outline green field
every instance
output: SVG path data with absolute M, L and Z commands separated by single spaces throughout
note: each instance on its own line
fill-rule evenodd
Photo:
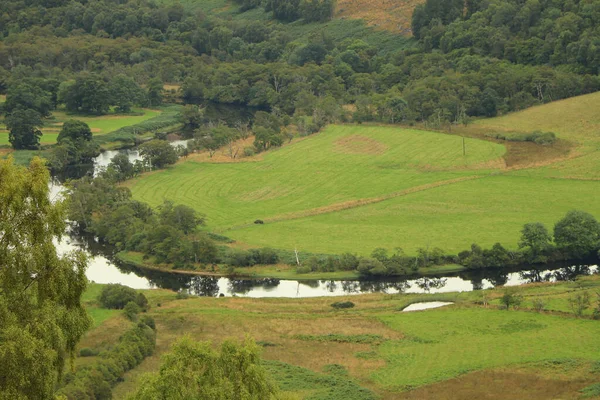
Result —
M 289 299 L 203 298 L 176 299 L 176 294 L 165 290 L 144 291 L 150 302 L 150 315 L 156 320 L 158 336 L 156 353 L 142 362 L 140 366 L 126 374 L 113 391 L 113 398 L 122 399 L 139 386 L 141 375 L 159 369 L 160 358 L 177 338 L 187 335 L 196 340 L 209 340 L 216 346 L 227 337 L 242 338 L 248 334 L 262 345 L 266 368 L 280 388 L 289 395 L 286 399 L 329 400 L 402 399 L 546 399 L 550 398 L 577 399 L 582 389 L 600 381 L 600 324 L 588 318 L 575 318 L 568 304 L 569 296 L 586 291 L 593 295 L 600 287 L 600 276 L 590 276 L 574 282 L 529 285 L 518 289 L 524 301 L 518 311 L 499 309 L 499 298 L 505 293 L 503 288 L 477 292 L 413 295 L 374 294 L 337 298 Z M 80 346 L 99 350 L 107 348 L 128 326 L 120 312 L 115 312 L 87 333 Z M 409 304 L 423 301 L 450 301 L 456 304 L 441 309 L 404 313 L 400 311 Z M 90 300 L 97 296 L 100 285 L 92 285 L 86 301 L 94 315 L 102 311 Z M 334 301 L 353 301 L 355 308 L 337 312 L 329 305 Z M 545 311 L 537 313 L 532 310 L 533 300 L 544 300 Z M 76 365 L 84 365 L 91 359 L 79 358 Z M 490 303 L 485 307 L 480 304 L 484 294 Z M 458 387 L 462 394 L 447 393 Z M 592 306 L 584 314 L 589 317 Z
M 600 217 L 599 180 L 551 179 L 536 169 L 510 171 L 503 162 L 504 146 L 489 141 L 470 139 L 465 140 L 466 156 L 462 155 L 462 140 L 459 136 L 390 127 L 344 126 L 329 126 L 322 132 L 266 154 L 257 162 L 219 163 L 188 161 L 169 169 L 140 178 L 130 185 L 135 198 L 157 206 L 165 199 L 188 205 L 207 215 L 208 228 L 247 244 L 318 253 L 352 252 L 367 255 L 376 247 L 400 248 L 413 255 L 419 247 L 439 247 L 448 252 L 460 252 L 475 242 L 483 246 L 492 246 L 496 241 L 515 249 L 523 223 L 542 221 L 550 227 L 570 209 L 583 209 Z M 571 139 L 589 143 L 594 139 L 584 140 L 586 133 L 575 133 Z M 265 220 L 265 225 L 252 224 L 255 219 Z
M 600 115 L 598 111 L 600 104 L 600 92 L 571 98 L 529 108 L 520 112 L 513 113 L 500 117 L 475 121 L 470 128 L 475 130 L 480 129 L 487 132 L 521 132 L 526 133 L 538 130 L 555 132 L 559 138 L 569 141 L 574 147 L 566 160 L 560 160 L 551 164 L 538 168 L 519 171 L 520 175 L 560 178 L 587 179 L 600 179 Z
M 462 155 L 462 141 L 460 137 L 435 133 L 386 127 L 330 126 L 321 133 L 264 155 L 264 159 L 258 162 L 226 163 L 186 162 L 135 181 L 131 184 L 134 197 L 156 206 L 166 198 L 178 203 L 186 204 L 207 215 L 209 229 L 225 231 L 237 226 L 245 226 L 257 219 L 269 221 L 294 219 L 396 197 L 406 197 L 408 193 L 487 175 L 502 166 L 501 157 L 505 151 L 503 146 L 489 142 L 471 139 L 466 140 L 466 156 Z
M 94 135 L 98 136 L 107 134 L 120 128 L 136 124 L 154 117 L 160 114 L 160 111 L 145 109 L 134 109 L 132 115 L 118 115 L 112 114 L 101 116 L 84 116 L 69 114 L 63 111 L 53 111 L 52 118 L 46 121 L 45 126 L 41 129 L 43 134 L 40 140 L 40 144 L 55 144 L 62 125 L 66 120 L 75 119 L 86 122 L 90 127 Z M 8 133 L 0 120 L 0 146 L 5 145 L 9 145 Z

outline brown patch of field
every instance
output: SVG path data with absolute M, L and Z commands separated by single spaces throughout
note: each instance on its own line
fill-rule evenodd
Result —
M 304 367 L 319 372 L 328 364 L 343 364 L 352 375 L 368 385 L 372 371 L 383 366 L 385 362 L 381 359 L 359 359 L 354 355 L 358 352 L 368 352 L 374 350 L 371 344 L 341 343 L 300 340 L 291 337 L 296 334 L 313 335 L 322 335 L 334 333 L 343 335 L 376 334 L 388 339 L 398 340 L 402 338 L 401 333 L 393 330 L 376 319 L 361 313 L 334 311 L 330 306 L 332 299 L 325 298 L 305 299 L 272 299 L 226 298 L 192 298 L 185 300 L 168 300 L 163 297 L 168 296 L 174 299 L 175 295 L 162 290 L 165 294 L 161 297 L 162 307 L 152 307 L 149 313 L 157 321 L 157 346 L 154 355 L 145 359 L 140 366 L 125 374 L 124 381 L 113 389 L 114 399 L 123 398 L 138 387 L 139 379 L 144 373 L 157 371 L 160 365 L 160 356 L 169 350 L 174 341 L 186 334 L 199 341 L 210 341 L 216 348 L 226 338 L 243 339 L 248 335 L 258 342 L 267 343 L 262 352 L 264 359 L 277 360 Z M 398 307 L 397 302 L 387 299 L 381 295 L 365 295 L 351 298 L 362 311 L 388 310 Z M 350 298 L 340 297 L 335 300 L 342 301 Z
M 403 1 L 385 0 L 371 0 L 367 1 L 349 0 L 339 0 L 337 5 L 336 18 L 345 19 L 361 19 L 371 26 L 408 36 L 412 35 L 411 26 L 412 13 L 416 5 L 423 3 L 423 0 L 407 0 Z
M 177 91 L 180 89 L 180 85 L 176 84 L 164 84 L 163 87 L 164 90 L 167 91 Z
M 431 399 L 444 400 L 477 399 L 519 400 L 526 399 L 530 400 L 565 399 L 579 399 L 582 394 L 578 391 L 594 382 L 588 378 L 577 377 L 570 379 L 556 377 L 550 378 L 544 377 L 532 372 L 521 371 L 517 372 L 503 371 L 478 371 L 447 381 L 427 386 L 405 393 L 394 395 L 396 399 L 418 400 Z
M 371 138 L 359 135 L 350 135 L 338 139 L 334 142 L 335 150 L 342 153 L 351 154 L 370 154 L 375 155 L 382 154 L 388 150 L 388 146 Z
M 79 344 L 79 348 L 83 348 L 87 347 L 95 349 L 105 349 L 117 343 L 119 338 L 125 331 L 131 327 L 131 322 L 127 320 L 124 316 L 118 314 L 118 316 L 105 320 L 104 322 L 94 329 L 87 332 L 84 336 Z

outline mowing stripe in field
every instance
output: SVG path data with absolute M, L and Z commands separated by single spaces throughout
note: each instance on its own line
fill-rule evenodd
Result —
M 462 138 L 436 133 L 390 127 L 330 126 L 320 134 L 265 154 L 263 161 L 220 164 L 188 161 L 166 170 L 142 177 L 130 185 L 135 198 L 157 207 L 164 199 L 188 205 L 207 216 L 209 229 L 219 230 L 250 223 L 257 219 L 265 219 L 309 213 L 313 210 L 341 204 L 359 204 L 365 199 L 377 199 L 427 185 L 485 174 L 503 167 L 502 157 L 506 148 L 494 143 L 471 139 L 466 140 L 467 156 L 462 156 Z

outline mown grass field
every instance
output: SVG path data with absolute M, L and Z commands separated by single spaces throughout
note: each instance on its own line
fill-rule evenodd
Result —
M 209 229 L 236 234 L 231 229 L 238 226 L 251 226 L 254 220 L 261 219 L 267 222 L 294 220 L 317 214 L 328 213 L 384 200 L 409 196 L 415 193 L 487 175 L 504 167 L 501 158 L 505 150 L 503 146 L 487 141 L 466 139 L 466 156 L 462 155 L 462 139 L 456 136 L 390 127 L 344 126 L 329 126 L 320 134 L 300 140 L 293 144 L 265 154 L 256 162 L 217 163 L 191 161 L 180 163 L 176 167 L 154 173 L 129 183 L 135 197 L 156 207 L 165 199 L 188 205 L 207 215 Z M 330 240 L 330 251 L 336 247 L 334 240 Z M 357 249 L 365 250 L 357 243 Z M 278 243 L 274 242 L 270 245 L 277 247 Z M 269 229 L 268 224 L 261 227 Z
M 112 114 L 101 116 L 85 116 L 69 114 L 63 111 L 53 111 L 53 118 L 45 121 L 45 125 L 41 129 L 43 134 L 40 140 L 40 144 L 54 144 L 64 122 L 71 119 L 76 119 L 86 122 L 91 128 L 93 135 L 99 136 L 107 134 L 120 128 L 136 124 L 154 117 L 160 114 L 159 111 L 147 109 L 134 109 L 132 115 L 124 115 Z M 8 138 L 9 134 L 0 120 L 0 146 L 5 145 L 10 145 Z
M 137 368 L 125 375 L 125 380 L 114 388 L 113 397 L 119 400 L 136 388 L 142 375 L 158 369 L 160 358 L 177 338 L 187 334 L 197 340 L 210 340 L 215 346 L 228 337 L 241 339 L 248 334 L 262 345 L 266 366 L 279 386 L 293 398 L 319 400 L 408 399 L 427 398 L 456 399 L 475 398 L 498 399 L 578 399 L 582 389 L 600 381 L 600 323 L 586 318 L 576 319 L 568 306 L 568 297 L 586 291 L 592 295 L 600 289 L 600 276 L 584 277 L 577 282 L 529 285 L 518 289 L 524 300 L 519 310 L 499 310 L 498 303 L 505 289 L 501 288 L 477 292 L 424 295 L 397 295 L 375 294 L 338 298 L 334 301 L 351 300 L 357 305 L 351 310 L 336 311 L 329 304 L 335 300 L 329 298 L 295 299 L 193 298 L 178 301 L 174 293 L 163 290 L 144 291 L 152 306 L 149 313 L 157 322 L 157 351 Z M 119 311 L 86 334 L 80 347 L 104 349 L 128 327 L 128 323 Z M 404 313 L 399 310 L 418 301 L 450 301 L 456 304 L 441 309 Z M 546 310 L 540 313 L 532 312 L 532 304 L 537 298 L 546 302 Z M 98 307 L 88 300 L 96 295 L 101 285 L 92 285 L 93 296 L 86 297 L 91 308 Z M 490 301 L 488 306 L 479 305 L 484 295 Z M 77 360 L 78 366 L 91 361 L 87 358 Z
M 347 251 L 365 255 L 378 247 L 392 249 L 399 246 L 412 255 L 421 247 L 438 247 L 447 252 L 457 253 L 475 243 L 486 247 L 498 242 L 510 248 L 516 248 L 522 226 L 529 222 L 543 222 L 550 227 L 571 209 L 582 209 L 600 217 L 600 181 L 594 179 L 599 170 L 594 167 L 600 160 L 594 148 L 596 116 L 574 125 L 572 134 L 559 117 L 553 116 L 548 125 L 536 128 L 536 123 L 521 124 L 535 117 L 520 114 L 536 111 L 536 120 L 543 120 L 545 115 L 561 114 L 554 103 L 504 117 L 478 122 L 476 129 L 492 132 L 500 123 L 526 133 L 536 129 L 555 131 L 564 140 L 572 141 L 574 150 L 593 158 L 595 162 L 581 170 L 582 179 L 558 179 L 547 172 L 561 164 L 580 163 L 583 158 L 573 158 L 537 168 L 519 169 L 507 168 L 503 158 L 506 150 L 504 144 L 470 138 L 465 141 L 466 157 L 463 153 L 461 136 L 390 127 L 364 126 L 330 126 L 320 133 L 244 162 L 216 163 L 193 157 L 173 168 L 145 176 L 129 184 L 135 197 L 156 206 L 166 199 L 191 206 L 207 216 L 208 229 L 222 233 L 246 245 L 293 249 L 314 253 L 339 253 Z M 566 106 L 566 119 L 584 118 L 584 114 L 571 115 L 586 103 L 587 111 L 600 101 L 598 94 L 571 99 L 575 104 Z M 264 225 L 252 224 L 257 219 L 264 220 Z

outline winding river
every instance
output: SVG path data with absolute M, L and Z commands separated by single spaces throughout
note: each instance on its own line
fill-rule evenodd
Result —
M 255 279 L 236 279 L 186 275 L 135 268 L 115 262 L 109 248 L 98 243 L 91 237 L 67 235 L 57 245 L 58 251 L 62 253 L 77 249 L 82 249 L 90 254 L 90 261 L 87 275 L 90 280 L 99 283 L 120 283 L 136 289 L 164 288 L 174 290 L 187 290 L 193 294 L 201 296 L 289 297 L 304 297 L 335 296 L 382 292 L 391 294 L 400 293 L 441 293 L 480 290 L 502 285 L 513 286 L 536 282 L 549 282 L 571 280 L 578 276 L 598 273 L 598 266 L 578 265 L 558 265 L 541 269 L 517 270 L 506 268 L 471 271 L 434 277 L 429 277 L 360 281 Z M 96 158 L 93 167 L 88 170 L 95 174 L 102 168 L 106 166 L 115 155 L 121 152 L 127 154 L 132 162 L 141 158 L 139 152 L 133 148 L 128 150 L 106 151 Z M 50 188 L 50 198 L 57 198 L 64 188 L 55 178 Z M 171 145 L 185 144 L 185 141 L 174 141 Z

